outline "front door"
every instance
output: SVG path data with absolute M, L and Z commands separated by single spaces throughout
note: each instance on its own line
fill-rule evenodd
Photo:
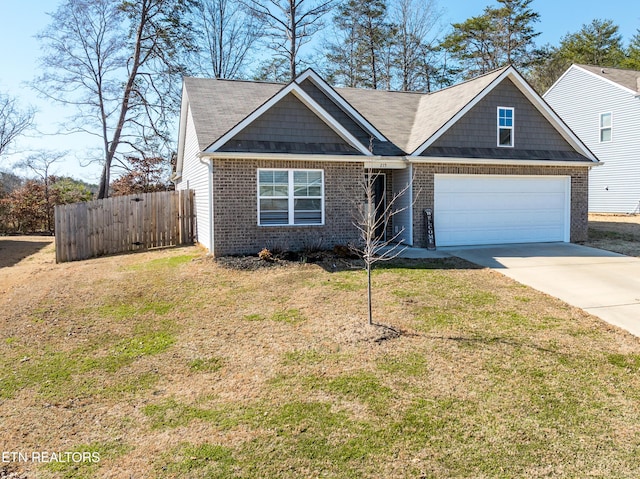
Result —
M 373 198 L 376 211 L 376 222 L 379 223 L 375 233 L 376 238 L 383 240 L 386 240 L 385 222 L 382 218 L 385 212 L 386 206 L 386 174 L 378 174 L 374 175 L 373 190 Z

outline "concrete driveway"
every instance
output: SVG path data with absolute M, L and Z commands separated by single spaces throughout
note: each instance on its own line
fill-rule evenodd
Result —
M 580 308 L 612 324 L 623 328 L 640 338 L 640 259 L 579 245 L 564 243 L 548 243 L 546 244 L 531 244 L 438 248 L 440 252 L 459 257 L 479 265 L 491 268 L 521 283 L 558 298 L 569 304 Z

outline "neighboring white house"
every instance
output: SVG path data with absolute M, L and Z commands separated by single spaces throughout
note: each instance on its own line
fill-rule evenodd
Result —
M 640 213 L 640 72 L 636 71 L 574 64 L 562 76 L 543 96 L 546 101 L 573 131 L 604 164 L 590 171 L 589 182 L 589 212 Z

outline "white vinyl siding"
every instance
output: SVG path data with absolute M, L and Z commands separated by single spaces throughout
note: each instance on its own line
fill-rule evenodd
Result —
M 589 211 L 609 213 L 640 213 L 640 98 L 635 97 L 633 93 L 606 80 L 574 66 L 544 95 L 545 99 L 569 126 L 604 164 L 600 166 L 592 168 L 589 174 Z M 599 114 L 611 112 L 613 129 L 611 141 L 600 142 Z
M 570 238 L 570 177 L 564 176 L 450 175 L 435 175 L 434 186 L 434 216 L 436 245 L 447 246 L 542 242 L 568 242 Z
M 257 174 L 258 180 L 258 226 L 283 226 L 320 225 L 324 224 L 324 176 L 322 170 L 259 169 Z
M 197 219 L 197 241 L 210 251 L 213 252 L 213 241 L 211 229 L 211 215 L 212 201 L 210 188 L 211 182 L 208 164 L 200 160 L 199 153 L 199 148 L 195 128 L 190 109 L 186 114 L 187 121 L 185 139 L 182 174 L 180 181 L 176 185 L 177 190 L 193 189 L 195 196 L 195 208 Z

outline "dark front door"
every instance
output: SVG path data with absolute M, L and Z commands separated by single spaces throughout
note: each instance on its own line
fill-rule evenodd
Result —
M 376 222 L 378 225 L 375 232 L 376 238 L 385 240 L 385 223 L 382 218 L 384 214 L 386 206 L 386 174 L 379 174 L 374 177 L 373 188 L 373 197 L 376 210 Z

